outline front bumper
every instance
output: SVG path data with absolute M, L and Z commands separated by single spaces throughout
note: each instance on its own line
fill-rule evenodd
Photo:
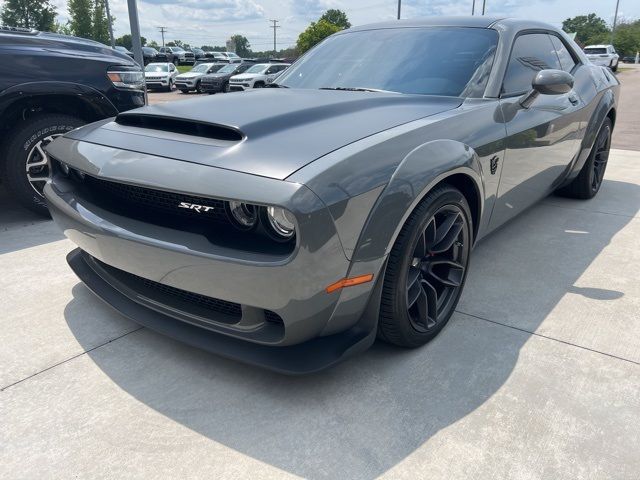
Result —
M 168 79 L 157 80 L 153 79 L 155 80 L 145 80 L 147 88 L 164 88 L 168 87 L 169 83 Z
M 191 81 L 186 81 L 176 80 L 174 84 L 175 84 L 176 88 L 181 89 L 194 89 L 195 87 L 195 82 Z
M 201 89 L 205 92 L 223 92 L 224 82 L 214 83 L 216 84 L 201 82 Z
M 230 91 L 243 91 L 251 88 L 251 87 L 250 83 L 230 83 L 229 88 L 230 86 Z
M 280 205 L 290 210 L 299 220 L 297 245 L 290 254 L 276 256 L 238 251 L 212 244 L 198 234 L 175 230 L 120 216 L 96 206 L 77 193 L 71 184 L 59 175 L 46 185 L 45 193 L 52 216 L 68 238 L 81 248 L 69 256 L 69 262 L 80 278 L 102 299 L 135 321 L 198 347 L 229 357 L 289 373 L 306 373 L 331 365 L 349 354 L 368 347 L 375 337 L 377 313 L 366 314 L 368 305 L 379 305 L 376 301 L 370 302 L 375 283 L 364 284 L 327 294 L 325 287 L 341 278 L 373 272 L 377 281 L 383 260 L 350 263 L 346 258 L 327 209 L 312 192 L 302 185 L 100 146 L 63 138 L 47 147 L 51 155 L 91 176 L 124 179 L 129 183 L 179 191 L 197 195 L 215 192 L 218 198 L 240 198 L 251 203 Z M 142 290 L 117 279 L 120 271 L 155 283 L 242 306 L 242 318 L 235 323 L 214 314 L 200 315 L 169 300 L 149 296 Z M 278 330 L 265 321 L 265 311 L 274 312 L 283 323 Z

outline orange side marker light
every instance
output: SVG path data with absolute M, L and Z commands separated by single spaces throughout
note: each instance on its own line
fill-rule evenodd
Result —
M 374 276 L 373 274 L 366 274 L 358 276 L 349 278 L 344 278 L 326 287 L 326 292 L 331 293 L 338 290 L 343 288 L 357 285 L 369 282 L 373 280 Z

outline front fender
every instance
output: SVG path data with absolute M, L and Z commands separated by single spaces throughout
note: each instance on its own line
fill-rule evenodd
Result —
M 388 183 L 378 198 L 361 233 L 353 258 L 354 262 L 363 262 L 387 256 L 408 217 L 418 204 L 432 188 L 449 177 L 459 174 L 469 177 L 473 182 L 478 193 L 479 211 L 477 217 L 481 218 L 484 196 L 484 188 L 482 180 L 482 171 L 477 155 L 473 149 L 466 145 L 452 140 L 436 140 L 424 144 L 411 151 L 398 166 Z
M 31 82 L 15 85 L 0 92 L 0 116 L 15 103 L 27 99 L 32 99 L 37 100 L 38 97 L 53 96 L 61 97 L 66 96 L 76 100 L 80 100 L 87 109 L 97 118 L 103 118 L 115 116 L 118 112 L 116 108 L 107 97 L 97 90 L 91 87 L 85 85 L 69 82 L 59 82 L 46 81 L 42 82 Z

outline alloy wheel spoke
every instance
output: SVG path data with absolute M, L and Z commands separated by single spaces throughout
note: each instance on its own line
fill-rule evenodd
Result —
M 427 315 L 424 319 L 426 328 L 430 328 L 437 323 L 437 292 L 435 288 L 429 283 L 425 280 L 422 280 L 422 288 L 426 295 L 427 299 L 427 304 L 428 308 Z
M 427 253 L 426 236 L 426 231 L 420 235 L 418 239 L 417 244 L 414 250 L 413 257 L 417 259 L 421 259 L 426 257 Z
M 447 259 L 435 259 L 429 263 L 428 272 L 428 277 L 446 287 L 460 287 L 464 276 L 464 271 L 465 269 L 463 265 L 455 261 Z
M 431 248 L 431 253 L 436 254 L 445 252 L 451 249 L 463 228 L 463 223 L 458 215 L 456 221 L 452 224 L 447 233 L 440 241 Z
M 437 226 L 435 238 L 433 245 L 435 247 L 448 237 L 452 229 L 455 228 L 456 223 L 459 223 L 460 215 L 458 212 L 452 212 L 447 214 L 441 224 Z

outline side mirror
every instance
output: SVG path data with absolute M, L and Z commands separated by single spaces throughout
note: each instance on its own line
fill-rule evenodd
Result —
M 528 108 L 539 94 L 550 95 L 559 95 L 568 93 L 572 90 L 574 83 L 574 77 L 569 73 L 561 70 L 549 69 L 538 71 L 532 82 L 532 90 L 523 97 L 519 102 L 522 107 Z
M 553 70 L 552 69 L 539 71 L 532 82 L 532 88 L 541 94 L 556 95 L 568 93 L 573 88 L 574 82 L 574 78 L 570 73 L 560 70 Z

